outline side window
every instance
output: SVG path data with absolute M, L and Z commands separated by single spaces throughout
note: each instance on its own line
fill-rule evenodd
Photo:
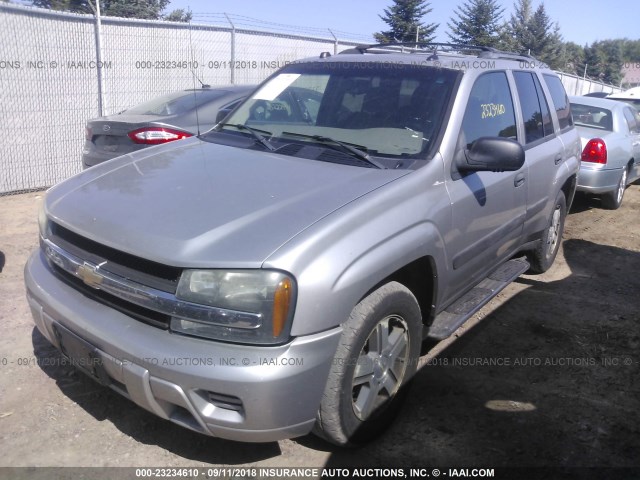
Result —
M 481 137 L 503 137 L 515 139 L 517 135 L 514 109 L 510 89 L 505 72 L 491 72 L 482 75 L 476 81 L 471 91 L 463 120 L 460 140 L 468 149 L 475 140 Z
M 630 131 L 632 133 L 640 133 L 640 122 L 639 124 L 640 114 L 636 113 L 630 108 L 626 108 L 622 111 L 624 111 L 624 115 Z
M 568 97 L 560 80 L 557 76 L 553 75 L 545 74 L 543 76 L 551 94 L 553 103 L 556 111 L 559 123 L 560 129 L 573 125 Z
M 543 93 L 536 76 L 530 72 L 514 72 L 514 76 L 520 101 L 525 129 L 525 143 L 531 143 L 553 133 L 553 129 L 549 111 Z
M 537 76 L 533 75 L 534 83 L 536 87 L 537 96 L 540 104 L 542 115 L 542 122 L 545 136 L 552 134 L 554 131 L 553 123 L 552 121 L 548 103 L 539 80 Z

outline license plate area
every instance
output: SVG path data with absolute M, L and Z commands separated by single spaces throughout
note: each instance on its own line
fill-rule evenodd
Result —
M 61 352 L 71 363 L 75 367 L 91 377 L 102 385 L 109 385 L 111 382 L 103 364 L 102 358 L 98 350 L 92 345 L 65 328 L 58 324 L 54 324 L 53 329 L 60 346 Z

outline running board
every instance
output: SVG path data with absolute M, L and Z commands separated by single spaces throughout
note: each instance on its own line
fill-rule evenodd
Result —
M 453 334 L 459 327 L 479 310 L 508 285 L 530 268 L 529 262 L 528 263 L 524 257 L 510 260 L 504 263 L 467 293 L 436 316 L 432 324 L 426 331 L 426 338 L 442 340 Z

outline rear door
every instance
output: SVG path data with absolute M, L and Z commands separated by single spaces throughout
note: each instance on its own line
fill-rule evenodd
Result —
M 445 240 L 446 247 L 450 257 L 452 277 L 451 288 L 445 296 L 444 303 L 476 283 L 512 253 L 521 240 L 526 200 L 526 164 L 521 170 L 514 172 L 473 172 L 458 178 L 454 175 L 446 181 L 452 204 L 452 229 Z M 471 90 L 458 138 L 458 144 L 455 155 L 464 155 L 465 149 L 470 147 L 480 137 L 500 137 L 516 139 L 517 133 L 514 103 L 507 75 L 503 70 L 483 73 L 476 80 Z
M 629 173 L 629 182 L 640 177 L 640 113 L 631 107 L 625 107 L 623 111 L 626 122 L 629 128 L 629 132 L 630 140 L 634 162 Z
M 526 162 L 528 167 L 526 219 L 524 228 L 527 235 L 535 235 L 546 227 L 551 204 L 555 201 L 556 195 L 560 188 L 556 183 L 556 178 L 561 176 L 559 171 L 562 167 L 567 155 L 559 134 L 560 128 L 554 125 L 550 108 L 550 104 L 545 95 L 539 77 L 535 72 L 527 71 L 514 71 L 513 75 L 517 92 L 521 130 L 520 135 L 526 155 Z

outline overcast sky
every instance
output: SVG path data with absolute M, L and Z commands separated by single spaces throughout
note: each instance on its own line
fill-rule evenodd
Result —
M 392 0 L 325 0 L 319 1 L 295 0 L 172 0 L 168 9 L 189 8 L 195 13 L 219 13 L 223 12 L 251 17 L 270 22 L 316 28 L 329 28 L 365 36 L 388 27 L 378 16 L 386 8 L 393 4 Z M 632 39 L 640 39 L 640 6 L 636 0 L 546 0 L 545 7 L 552 20 L 559 23 L 564 40 L 584 45 L 598 40 L 625 37 Z M 436 41 L 448 42 L 447 25 L 457 5 L 463 5 L 463 0 L 431 0 L 433 11 L 424 19 L 429 23 L 440 23 Z M 505 8 L 504 19 L 509 18 L 513 10 L 513 0 L 498 0 Z M 534 9 L 540 4 L 540 0 L 533 0 Z

